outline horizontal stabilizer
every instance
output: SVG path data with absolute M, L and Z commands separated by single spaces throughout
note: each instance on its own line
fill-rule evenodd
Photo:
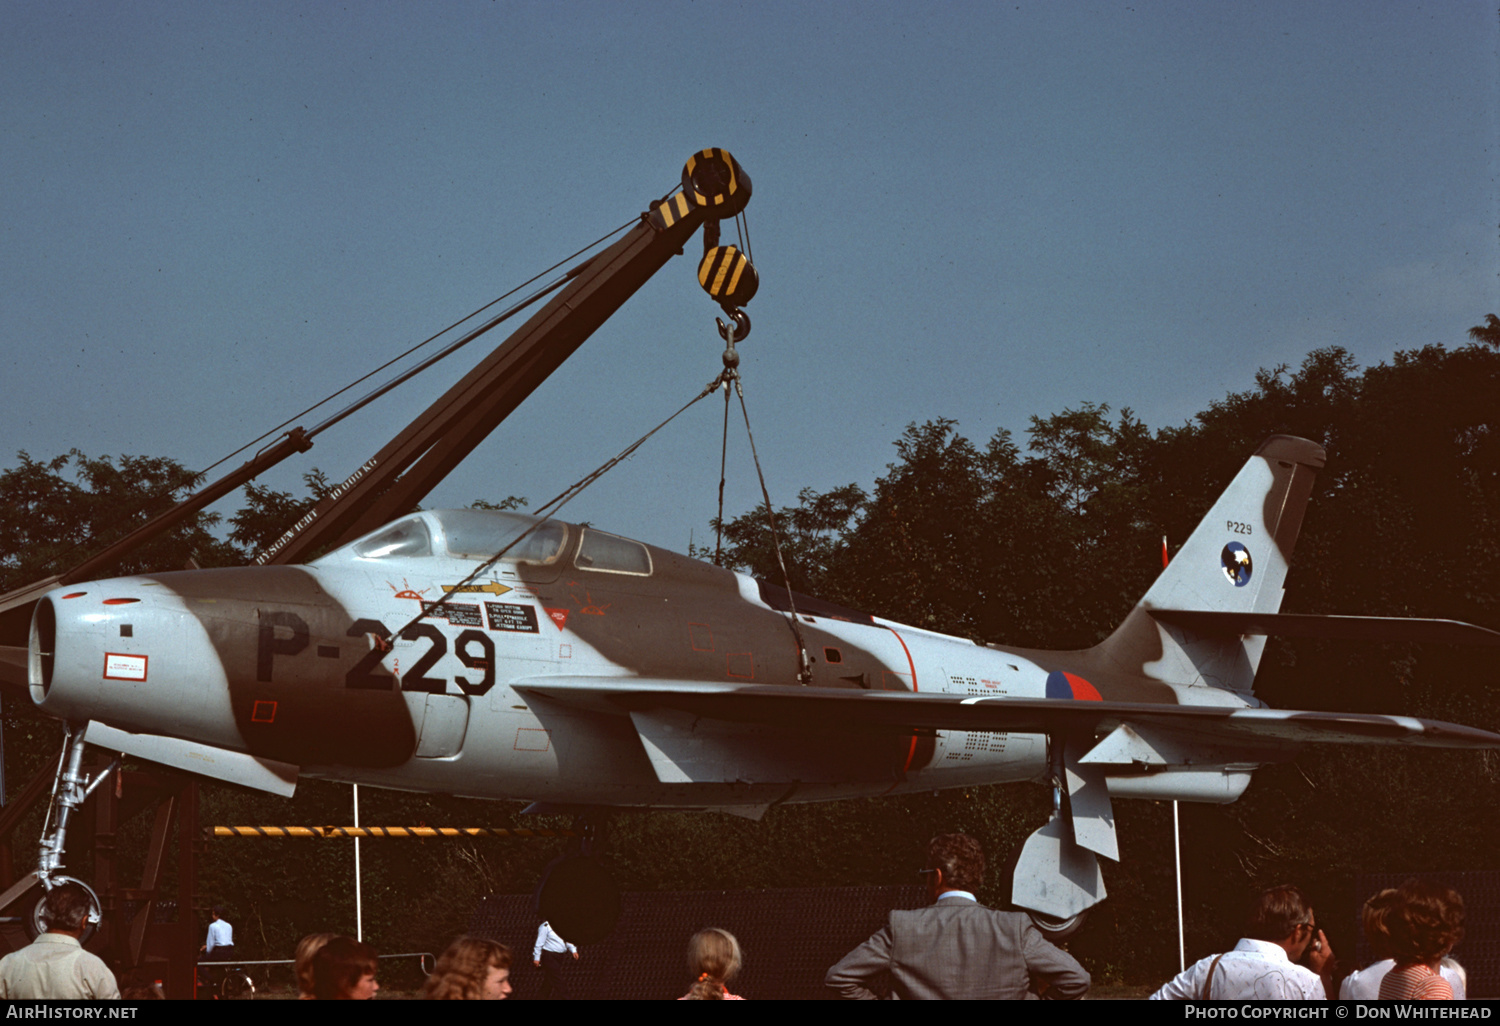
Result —
M 1210 636 L 1264 635 L 1378 642 L 1401 642 L 1500 646 L 1500 632 L 1455 620 L 1389 617 L 1347 616 L 1163 609 L 1151 609 L 1150 615 L 1160 622 Z
M 1025 733 L 1106 734 L 1123 724 L 1143 726 L 1204 743 L 1272 747 L 1313 743 L 1382 744 L 1468 749 L 1500 749 L 1500 734 L 1460 725 L 1403 716 L 1255 708 L 990 697 L 830 688 L 732 684 L 619 677 L 551 677 L 518 680 L 511 685 L 523 697 L 550 700 L 578 708 L 618 714 L 668 709 L 723 721 L 767 724 L 791 730 L 820 733 L 842 730 L 913 731 L 942 730 Z
M 181 770 L 287 797 L 295 793 L 299 770 L 296 766 L 171 737 L 126 732 L 96 721 L 90 721 L 85 736 L 86 741 L 104 748 Z

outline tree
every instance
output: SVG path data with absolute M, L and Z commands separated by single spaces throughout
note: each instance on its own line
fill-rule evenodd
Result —
M 1033 532 L 1044 531 L 1057 510 L 1034 463 L 1022 460 L 1008 433 L 1000 432 L 982 450 L 956 431 L 955 421 L 941 419 L 910 425 L 896 444 L 898 461 L 887 466 L 837 558 L 848 601 L 886 617 L 949 633 L 991 638 L 1027 618 L 1019 593 L 1037 577 Z
M 333 487 L 322 470 L 314 468 L 302 476 L 308 494 L 300 498 L 267 486 L 250 483 L 245 486 L 246 505 L 228 520 L 234 526 L 229 538 L 246 548 L 248 556 L 265 551 L 302 517 L 327 496 Z
M 821 493 L 807 487 L 798 494 L 798 505 L 783 507 L 776 513 L 775 524 L 792 589 L 832 597 L 838 585 L 830 579 L 830 563 L 839 547 L 839 538 L 858 514 L 867 496 L 855 483 Z M 745 570 L 758 578 L 778 584 L 782 583 L 781 564 L 777 557 L 765 503 L 721 526 L 726 544 L 721 557 L 722 565 Z M 711 560 L 714 553 L 704 547 L 694 554 Z M 722 524 L 715 518 L 709 526 L 718 531 Z
M 1476 326 L 1469 329 L 1468 334 L 1471 339 L 1493 348 L 1500 349 L 1500 319 L 1494 314 L 1487 314 L 1483 325 Z
M 172 459 L 134 456 L 92 458 L 76 450 L 41 463 L 19 452 L 20 465 L 0 473 L 0 590 L 10 590 L 76 565 L 183 498 L 200 478 Z M 124 574 L 230 564 L 239 560 L 238 551 L 212 533 L 220 520 L 218 514 L 199 512 L 124 558 L 111 573 Z

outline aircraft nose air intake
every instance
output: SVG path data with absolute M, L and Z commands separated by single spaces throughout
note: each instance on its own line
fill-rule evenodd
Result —
M 94 721 L 122 731 L 181 739 L 293 765 L 397 766 L 417 751 L 417 732 L 432 702 L 426 694 L 397 687 L 393 669 L 409 649 L 391 654 L 392 667 L 382 666 L 367 645 L 371 626 L 325 590 L 317 573 L 303 567 L 272 566 L 202 570 L 110 579 L 45 594 L 34 614 L 28 657 L 28 682 L 33 700 L 45 713 L 72 721 Z
M 33 703 L 42 706 L 51 686 L 54 668 L 54 655 L 56 640 L 56 615 L 51 599 L 44 599 L 39 602 L 33 615 L 29 641 L 28 684 Z
M 32 701 L 47 713 L 68 719 L 87 718 L 92 714 L 86 704 L 96 696 L 99 684 L 111 679 L 145 681 L 148 658 L 136 650 L 133 642 L 134 625 L 123 621 L 136 620 L 144 611 L 135 597 L 107 597 L 96 590 L 53 593 L 41 600 L 34 611 L 29 641 L 28 682 Z
M 203 628 L 184 608 L 181 598 L 170 589 L 146 578 L 122 578 L 80 586 L 77 590 L 59 589 L 41 598 L 33 614 L 28 653 L 28 682 L 31 698 L 42 711 L 65 720 L 106 722 L 121 728 L 193 738 L 210 744 L 235 744 L 223 671 Z

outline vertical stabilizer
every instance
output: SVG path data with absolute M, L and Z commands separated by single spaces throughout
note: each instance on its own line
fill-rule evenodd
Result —
M 1315 476 L 1327 459 L 1323 447 L 1304 439 L 1279 434 L 1266 440 L 1242 468 L 1127 619 L 1100 647 L 1109 661 L 1171 684 L 1217 688 L 1249 694 L 1266 640 L 1264 636 L 1222 637 L 1157 622 L 1148 611 L 1165 609 L 1233 612 L 1276 613 L 1281 605 L 1286 574 Z

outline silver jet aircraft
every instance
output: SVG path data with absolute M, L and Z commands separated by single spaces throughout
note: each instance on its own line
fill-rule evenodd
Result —
M 567 806 L 714 809 L 757 815 L 771 805 L 1005 782 L 1051 782 L 1058 811 L 1027 843 L 1015 874 L 1015 904 L 1064 920 L 1105 897 L 1096 855 L 1119 858 L 1111 802 L 1125 797 L 1228 803 L 1238 798 L 1260 764 L 1292 758 L 1308 743 L 1500 748 L 1500 734 L 1408 717 L 1267 709 L 1253 690 L 1267 634 L 1494 644 L 1500 635 L 1456 622 L 1280 615 L 1285 575 L 1323 449 L 1310 441 L 1274 435 L 1254 453 L 1153 586 L 1108 640 L 1083 651 L 1045 651 L 977 644 L 806 598 L 736 573 L 590 527 L 483 510 L 427 511 L 399 519 L 307 564 L 149 574 L 61 586 L 40 599 L 31 624 L 28 674 L 31 696 L 43 711 L 86 728 L 86 740 L 120 752 L 286 795 L 301 775 L 409 790 Z

